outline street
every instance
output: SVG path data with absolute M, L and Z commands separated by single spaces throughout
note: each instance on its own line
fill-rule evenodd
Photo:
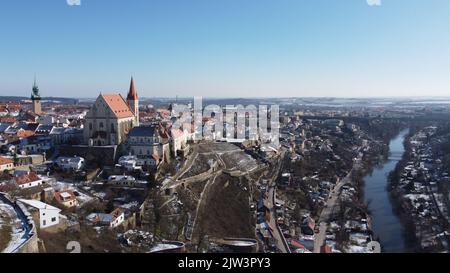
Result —
M 353 168 L 347 175 L 343 180 L 339 180 L 333 189 L 331 194 L 328 199 L 325 206 L 322 211 L 319 218 L 319 232 L 315 234 L 314 253 L 320 253 L 320 248 L 324 245 L 329 221 L 332 214 L 337 203 L 342 186 L 350 181 Z

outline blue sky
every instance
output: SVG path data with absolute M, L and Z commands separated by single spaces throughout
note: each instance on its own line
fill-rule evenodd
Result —
M 30 95 L 34 73 L 37 73 L 40 89 L 44 96 L 93 97 L 100 92 L 125 92 L 128 87 L 130 75 L 134 76 L 139 94 L 146 97 L 203 96 L 221 97 L 328 96 L 352 97 L 371 96 L 450 96 L 450 0 L 382 0 L 382 6 L 372 7 L 363 0 L 110 0 L 82 0 L 81 6 L 68 6 L 65 0 L 4 0 L 0 7 L 0 95 Z

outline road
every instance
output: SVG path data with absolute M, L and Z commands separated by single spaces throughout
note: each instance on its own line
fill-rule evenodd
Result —
M 276 197 L 276 181 L 278 177 L 283 165 L 283 161 L 286 154 L 285 150 L 283 150 L 278 160 L 278 165 L 269 180 L 269 191 L 266 198 L 265 203 L 270 212 L 270 219 L 269 224 L 273 231 L 272 233 L 275 240 L 277 248 L 283 253 L 290 253 L 290 250 L 286 243 L 286 239 L 278 227 L 275 203 Z
M 275 201 L 276 199 L 276 191 L 274 187 L 271 187 L 268 193 L 266 201 L 266 205 L 270 211 L 271 215 L 269 223 L 270 226 L 273 230 L 273 234 L 272 232 L 274 239 L 275 239 L 277 248 L 283 253 L 290 253 L 290 250 L 288 248 L 285 244 L 285 240 L 284 236 L 279 230 L 277 222 L 276 213 Z
M 347 176 L 341 180 L 339 180 L 333 189 L 326 203 L 326 205 L 322 211 L 319 218 L 319 232 L 315 234 L 314 253 L 320 253 L 320 248 L 324 245 L 326 237 L 326 233 L 330 219 L 338 202 L 340 193 L 343 185 L 351 181 L 351 176 L 353 169 L 347 174 Z

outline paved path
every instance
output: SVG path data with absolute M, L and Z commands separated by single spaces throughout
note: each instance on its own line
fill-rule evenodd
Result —
M 286 152 L 283 150 L 278 160 L 276 170 L 273 172 L 272 176 L 269 180 L 269 185 L 271 185 L 265 201 L 265 205 L 267 206 L 270 211 L 270 219 L 269 224 L 273 231 L 272 233 L 275 240 L 277 248 L 283 253 L 290 253 L 290 249 L 287 245 L 286 240 L 283 234 L 280 230 L 277 223 L 277 219 L 275 203 L 276 197 L 276 181 L 278 178 L 280 171 L 282 170 L 283 162 Z
M 338 204 L 339 196 L 343 185 L 351 181 L 351 177 L 353 170 L 352 169 L 345 178 L 337 182 L 330 195 L 323 210 L 322 211 L 319 218 L 319 232 L 315 234 L 314 253 L 320 253 L 320 248 L 324 245 L 326 237 L 326 233 L 330 219 L 335 209 Z
M 271 214 L 269 224 L 273 231 L 272 233 L 274 238 L 275 239 L 277 248 L 283 253 L 290 253 L 290 251 L 286 245 L 285 242 L 286 242 L 284 236 L 279 230 L 277 222 L 276 213 L 276 208 L 274 203 L 276 198 L 276 191 L 274 187 L 271 187 L 267 196 L 266 203 Z

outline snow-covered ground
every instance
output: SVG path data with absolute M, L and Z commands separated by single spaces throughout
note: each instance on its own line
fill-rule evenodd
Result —
M 140 204 L 136 201 L 131 202 L 126 204 L 124 204 L 119 207 L 126 209 L 131 209 L 135 207 L 138 207 L 139 205 Z
M 346 252 L 349 253 L 367 253 L 369 252 L 367 248 L 362 246 L 356 245 L 349 245 L 348 247 L 347 245 Z
M 4 202 L 0 201 L 0 215 L 7 215 L 11 220 L 10 224 L 12 228 L 11 239 L 8 246 L 1 252 L 5 253 L 9 253 L 13 252 L 22 244 L 28 239 L 28 236 L 25 229 L 23 227 L 23 223 L 11 205 L 3 203 Z M 2 223 L 0 217 L 0 226 L 6 223 Z

